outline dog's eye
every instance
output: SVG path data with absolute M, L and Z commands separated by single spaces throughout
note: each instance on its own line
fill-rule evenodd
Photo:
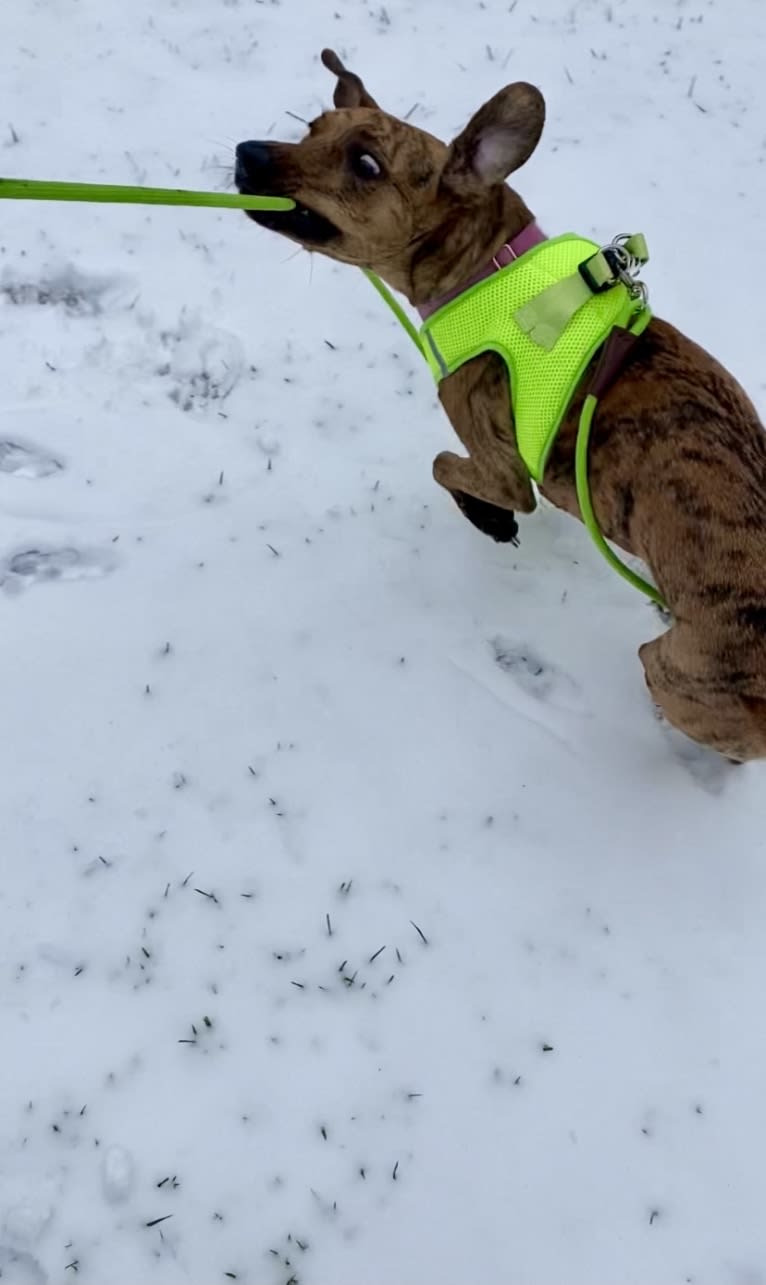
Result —
M 372 180 L 382 177 L 382 167 L 375 157 L 368 151 L 359 149 L 351 152 L 351 166 L 357 177 L 367 180 Z

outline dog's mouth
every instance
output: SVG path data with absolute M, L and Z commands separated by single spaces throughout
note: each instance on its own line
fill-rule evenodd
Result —
M 249 217 L 261 226 L 292 237 L 304 244 L 325 244 L 340 235 L 339 229 L 329 220 L 301 203 L 296 202 L 295 208 L 288 211 L 246 211 Z
M 305 245 L 323 245 L 340 236 L 340 230 L 328 219 L 301 203 L 296 201 L 294 208 L 288 211 L 254 210 L 245 211 L 248 217 L 261 226 L 290 237 Z M 255 194 L 250 186 L 238 179 L 237 183 L 240 193 L 244 195 Z

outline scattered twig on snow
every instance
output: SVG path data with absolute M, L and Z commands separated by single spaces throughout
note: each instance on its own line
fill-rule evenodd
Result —
M 195 887 L 194 891 L 205 898 L 214 902 L 218 905 L 220 905 L 219 899 L 215 893 L 206 891 Z

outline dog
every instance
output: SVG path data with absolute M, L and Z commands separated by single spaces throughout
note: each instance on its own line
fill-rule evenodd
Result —
M 621 373 L 601 398 L 590 439 L 590 497 L 602 533 L 619 548 L 641 559 L 649 568 L 670 612 L 671 627 L 638 649 L 649 691 L 661 715 L 688 737 L 737 763 L 766 756 L 766 436 L 754 406 L 734 378 L 710 355 L 664 320 L 653 317 Z M 483 105 L 450 144 L 386 113 L 334 52 L 325 49 L 321 60 L 336 79 L 333 109 L 320 114 L 297 144 L 248 140 L 237 145 L 235 179 L 240 192 L 291 197 L 296 206 L 287 212 L 247 211 L 249 218 L 308 249 L 373 272 L 420 309 L 457 291 L 534 221 L 523 199 L 506 181 L 532 154 L 542 134 L 546 109 L 541 91 L 526 82 L 509 84 Z M 433 475 L 475 527 L 500 542 L 517 540 L 516 513 L 532 513 L 537 502 L 530 476 L 517 448 L 507 369 L 497 353 L 486 351 L 441 381 L 438 396 L 467 455 L 443 450 L 433 462 Z M 573 461 L 580 413 L 591 371 L 587 371 L 553 444 L 539 490 L 557 507 L 580 519 Z

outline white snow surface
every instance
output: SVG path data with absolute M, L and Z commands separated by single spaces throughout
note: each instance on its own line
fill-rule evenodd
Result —
M 762 1176 L 766 1121 L 764 768 L 726 769 L 669 737 L 653 717 L 635 649 L 663 627 L 645 601 L 610 571 L 577 523 L 545 506 L 522 524 L 520 549 L 497 546 L 474 530 L 430 478 L 432 456 L 455 443 L 426 369 L 360 274 L 302 254 L 234 212 L 5 203 L 0 210 L 0 1278 L 13 1285 L 243 1282 L 247 1285 L 633 1285 L 764 1285 L 766 1272 Z M 507 80 L 534 80 L 549 100 L 547 132 L 517 184 L 548 232 L 646 232 L 653 306 L 726 362 L 763 408 L 764 134 L 766 15 L 762 0 L 370 0 L 4 0 L 0 12 L 0 174 L 225 189 L 240 137 L 296 138 L 333 92 L 318 51 L 334 45 L 389 110 L 447 138 Z

